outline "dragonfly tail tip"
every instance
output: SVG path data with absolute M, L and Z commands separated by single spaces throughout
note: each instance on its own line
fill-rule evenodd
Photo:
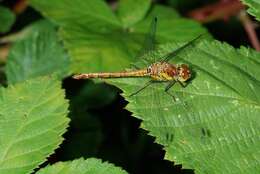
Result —
M 73 75 L 72 78 L 75 79 L 80 79 L 80 75 Z

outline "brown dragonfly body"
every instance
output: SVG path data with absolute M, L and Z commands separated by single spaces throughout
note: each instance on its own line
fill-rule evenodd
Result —
M 132 71 L 120 72 L 116 72 L 96 73 L 89 73 L 74 75 L 73 78 L 78 79 L 102 78 L 112 78 L 131 77 L 150 77 L 155 81 L 175 81 L 184 82 L 188 80 L 191 76 L 191 73 L 188 66 L 185 64 L 175 65 L 170 63 L 164 62 L 156 62 L 148 67 L 147 69 L 136 70 Z

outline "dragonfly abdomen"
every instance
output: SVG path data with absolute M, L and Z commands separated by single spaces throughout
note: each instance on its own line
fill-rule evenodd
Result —
M 78 79 L 82 79 L 99 78 L 112 78 L 129 77 L 141 77 L 149 75 L 147 74 L 147 70 L 145 68 L 144 70 L 140 70 L 125 72 L 112 72 L 96 73 L 86 73 L 73 76 L 73 78 Z

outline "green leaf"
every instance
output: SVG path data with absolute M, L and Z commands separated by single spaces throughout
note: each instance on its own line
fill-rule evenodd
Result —
M 151 0 L 120 0 L 119 2 L 119 6 L 117 10 L 118 17 L 120 18 L 122 22 L 124 27 L 128 27 L 134 24 L 143 19 L 151 5 Z
M 32 35 L 32 33 L 37 32 L 48 30 L 49 30 L 55 26 L 47 20 L 39 20 L 27 26 L 21 30 L 15 33 L 11 33 L 0 38 L 0 43 L 9 43 L 16 42 L 20 40 L 24 39 Z
M 161 15 L 159 15 L 158 20 L 156 37 L 157 40 L 160 44 L 168 42 L 183 42 L 188 41 L 192 39 L 201 34 L 206 34 L 207 31 L 203 28 L 197 23 L 191 20 L 183 18 L 170 18 L 170 20 L 167 16 L 171 15 L 169 13 Z M 155 13 L 155 12 L 152 11 L 150 15 L 144 20 L 135 25 L 132 29 L 136 34 L 147 34 L 148 29 Z M 164 8 L 160 7 L 159 8 L 155 8 L 153 9 L 158 11 L 158 13 Z M 172 14 L 175 15 L 175 13 Z M 192 30 L 189 29 L 192 28 Z
M 107 31 L 109 29 L 116 29 L 120 27 L 120 23 L 116 16 L 113 14 L 112 10 L 108 7 L 104 1 L 100 0 L 83 0 L 85 1 L 79 0 L 70 1 L 72 0 L 48 0 L 42 1 L 34 0 L 30 0 L 31 5 L 35 8 L 43 13 L 44 15 L 49 17 L 53 21 L 58 24 L 62 26 L 66 26 L 70 27 L 72 25 L 76 25 L 75 28 L 80 26 L 85 27 L 94 31 L 98 31 L 103 32 Z
M 102 174 L 127 174 L 127 172 L 126 172 L 120 168 L 106 162 L 100 162 L 102 161 L 94 158 L 90 158 L 85 160 L 83 158 L 68 162 L 60 162 L 51 166 L 48 166 L 40 170 L 37 174 Z
M 103 4 L 97 8 L 108 10 L 109 7 L 99 1 L 86 0 L 79 3 L 67 3 L 68 0 L 40 1 L 32 0 L 31 3 L 33 7 L 41 11 L 43 15 L 57 22 L 61 26 L 60 35 L 64 43 L 64 44 L 72 58 L 72 72 L 114 71 L 118 71 L 123 69 L 129 67 L 131 62 L 133 62 L 138 51 L 142 46 L 145 35 L 149 29 L 152 17 L 156 15 L 155 13 L 164 13 L 164 9 L 165 9 L 165 14 L 158 14 L 159 18 L 159 24 L 158 35 L 164 36 L 164 41 L 171 41 L 174 39 L 178 41 L 190 40 L 201 33 L 205 33 L 205 30 L 198 23 L 182 18 L 168 18 L 171 13 L 169 8 L 164 8 L 161 6 L 157 8 L 153 8 L 148 15 L 149 16 L 136 24 L 137 25 L 132 26 L 126 30 L 123 26 L 111 28 L 107 28 L 106 32 L 98 30 L 93 26 L 91 22 L 84 19 L 97 15 L 99 11 L 94 8 L 90 10 L 87 6 L 92 5 L 96 7 L 99 3 Z M 107 15 L 107 21 L 117 21 L 111 11 L 111 14 Z M 100 20 L 95 22 L 103 26 L 104 22 Z M 177 17 L 176 12 L 172 11 L 172 17 Z M 78 9 L 76 10 L 72 12 L 72 9 Z M 80 19 L 76 19 L 77 16 Z
M 159 20 L 164 19 L 166 20 L 166 18 L 173 20 L 177 20 L 176 19 L 181 17 L 178 13 L 178 12 L 174 10 L 174 9 L 167 6 L 163 6 L 163 5 L 158 4 L 153 6 L 152 5 L 152 9 L 150 13 L 149 12 L 149 17 L 151 17 L 151 19 L 155 17 L 157 17 Z M 179 25 L 178 27 L 180 27 Z
M 247 11 L 247 12 L 253 16 L 255 16 L 258 21 L 260 21 L 260 2 L 256 0 L 241 0 L 241 2 L 242 2 L 249 7 Z
M 55 80 L 48 77 L 41 77 L 10 86 L 1 92 L 0 101 L 0 157 L 1 155 L 0 164 L 0 174 L 14 174 L 31 173 L 39 164 L 43 163 L 46 159 L 61 143 L 63 139 L 61 135 L 63 134 L 68 126 L 69 119 L 66 117 L 68 110 L 68 104 L 64 97 L 65 95 L 63 90 L 61 90 L 61 84 Z
M 172 63 L 185 63 L 191 66 L 194 77 L 184 89 L 177 83 L 174 87 L 170 89 L 171 94 L 175 96 L 175 101 L 171 96 L 164 92 L 166 83 L 157 83 L 153 84 L 134 96 L 128 97 L 142 87 L 150 79 L 142 78 L 130 78 L 110 80 L 108 81 L 119 87 L 125 92 L 123 94 L 129 102 L 126 108 L 134 114 L 132 115 L 142 120 L 141 127 L 149 132 L 150 135 L 156 137 L 156 142 L 164 146 L 166 153 L 165 158 L 178 164 L 182 164 L 183 168 L 195 169 L 196 174 L 203 174 L 207 173 L 214 174 L 224 173 L 245 174 L 260 173 L 260 153 L 259 149 L 260 145 L 259 137 L 260 133 L 260 70 L 260 53 L 254 51 L 248 48 L 242 48 L 237 50 L 228 45 L 216 41 L 212 42 L 204 41 L 182 53 L 175 58 Z M 163 45 L 161 50 L 158 54 L 169 52 L 176 48 L 175 44 Z
M 15 43 L 10 52 L 8 56 L 6 68 L 7 79 L 9 84 L 23 81 L 27 79 L 50 74 L 54 74 L 61 78 L 65 77 L 69 72 L 69 59 L 64 49 L 56 36 L 56 32 L 54 27 L 49 23 L 45 21 L 42 21 L 30 27 L 30 30 L 35 32 L 30 32 L 29 36 Z M 39 24 L 39 28 L 35 27 Z
M 11 27 L 15 21 L 15 16 L 13 12 L 7 8 L 5 7 L 0 6 L 0 19 L 1 23 L 0 28 L 0 32 L 5 32 L 9 31 Z

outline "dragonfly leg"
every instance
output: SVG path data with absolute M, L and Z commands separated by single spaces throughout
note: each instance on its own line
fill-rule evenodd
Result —
M 165 92 L 172 97 L 174 101 L 176 101 L 175 96 L 170 93 L 169 90 L 176 82 L 177 81 L 171 81 L 165 88 Z
M 182 82 L 178 81 L 180 85 L 184 88 L 187 86 L 187 83 Z
M 139 89 L 135 92 L 129 95 L 129 97 L 131 97 L 137 94 L 141 91 L 145 89 L 147 87 L 153 83 L 153 80 L 151 80 L 147 82 L 143 87 Z

